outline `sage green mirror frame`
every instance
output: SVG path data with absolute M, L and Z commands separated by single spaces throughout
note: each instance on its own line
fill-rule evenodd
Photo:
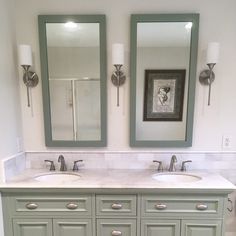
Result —
M 51 147 L 102 147 L 106 146 L 107 142 L 107 99 L 106 76 L 107 78 L 106 69 L 107 71 L 106 64 L 107 64 L 106 57 L 106 20 L 105 15 L 39 15 L 38 18 L 40 53 L 41 67 L 42 87 L 43 101 L 44 119 L 45 141 L 46 146 Z M 48 59 L 46 27 L 46 23 L 67 23 L 65 22 L 86 23 L 99 23 L 99 57 L 100 63 L 99 67 L 100 75 L 100 139 L 92 140 L 57 140 L 53 139 L 52 134 L 52 123 L 51 116 L 50 99 L 49 76 Z
M 197 57 L 198 45 L 198 38 L 199 18 L 199 14 L 132 14 L 131 17 L 131 40 L 130 44 L 131 52 L 131 67 L 130 98 L 130 147 L 135 147 L 188 147 L 192 146 L 193 120 L 194 118 L 194 107 L 195 93 L 196 73 Z M 189 74 L 188 72 L 189 79 L 188 86 L 186 112 L 186 118 L 185 139 L 181 140 L 147 140 L 137 139 L 136 135 L 137 131 L 136 128 L 137 116 L 136 99 L 137 93 L 136 89 L 137 83 L 136 79 L 137 73 L 137 33 L 138 23 L 154 23 L 156 22 L 166 23 L 187 22 L 192 22 L 191 34 L 190 43 L 189 68 Z

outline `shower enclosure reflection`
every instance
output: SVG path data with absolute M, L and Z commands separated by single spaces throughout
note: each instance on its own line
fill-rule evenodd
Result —
M 104 56 L 104 41 L 102 43 L 101 30 L 104 30 L 104 26 L 96 20 L 87 16 L 68 17 L 64 16 L 41 16 L 41 21 L 45 20 L 43 25 L 45 36 L 44 40 L 45 46 L 42 41 L 41 46 L 45 50 L 46 60 L 47 62 L 46 67 L 48 96 L 48 100 L 44 98 L 44 106 L 46 107 L 45 126 L 48 126 L 50 133 L 45 127 L 46 135 L 46 143 L 49 146 L 81 146 L 94 146 L 100 146 L 104 139 L 104 130 L 102 133 L 102 121 L 105 115 L 101 110 L 105 108 L 101 105 L 101 101 L 106 94 L 101 92 L 103 81 L 105 79 L 104 72 L 104 61 L 100 61 Z M 45 72 L 44 62 L 41 69 Z M 44 96 L 47 95 L 44 90 Z M 46 114 L 48 109 L 49 115 Z

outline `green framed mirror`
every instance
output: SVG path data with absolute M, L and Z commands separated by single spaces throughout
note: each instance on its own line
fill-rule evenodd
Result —
M 38 18 L 42 84 L 44 114 L 45 142 L 47 147 L 99 147 L 106 146 L 107 138 L 107 108 L 106 85 L 106 21 L 104 15 L 39 15 Z
M 198 40 L 199 14 L 135 14 L 131 16 L 131 75 L 130 98 L 130 146 L 137 147 L 190 147 L 192 143 L 195 89 Z

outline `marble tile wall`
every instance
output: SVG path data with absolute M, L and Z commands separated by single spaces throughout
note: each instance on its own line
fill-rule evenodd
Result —
M 21 173 L 21 172 L 25 170 L 26 166 L 26 159 L 25 154 L 26 153 L 22 152 L 15 155 L 14 155 L 2 160 L 3 168 L 3 177 L 2 181 L 4 182 L 11 178 L 12 177 L 16 175 Z

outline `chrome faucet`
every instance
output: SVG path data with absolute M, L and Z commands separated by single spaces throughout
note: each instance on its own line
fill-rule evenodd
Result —
M 62 163 L 61 164 L 60 169 L 60 171 L 66 171 L 67 169 L 64 157 L 65 156 L 61 155 L 58 157 L 58 162 Z
M 176 171 L 175 164 L 176 162 L 177 164 L 177 159 L 175 155 L 173 155 L 171 159 L 170 164 L 168 171 L 171 172 L 172 172 Z

